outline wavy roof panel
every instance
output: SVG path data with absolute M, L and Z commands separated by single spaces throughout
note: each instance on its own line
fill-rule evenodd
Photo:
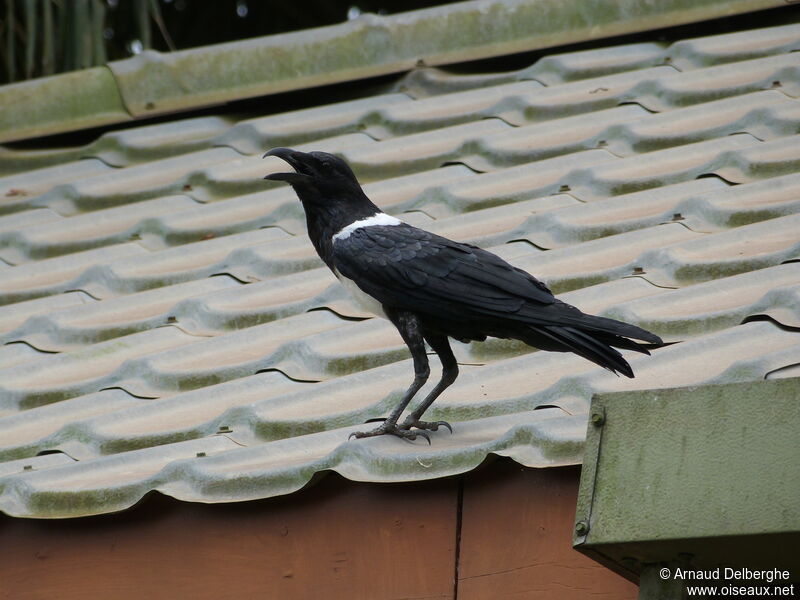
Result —
M 800 25 L 785 26 L 665 43 L 644 43 L 549 55 L 519 71 L 461 75 L 430 68 L 417 69 L 372 96 L 239 122 L 231 116 L 192 117 L 111 132 L 82 147 L 0 151 L 0 510 L 15 516 L 54 518 L 122 511 L 153 490 L 190 502 L 228 502 L 292 493 L 320 472 L 335 471 L 355 481 L 407 481 L 441 477 L 470 470 L 491 454 L 509 456 L 523 465 L 542 467 L 580 463 L 589 402 L 593 393 L 712 384 L 796 376 L 800 362 L 800 58 Z M 306 237 L 302 210 L 293 193 L 261 178 L 280 164 L 260 157 L 264 150 L 277 144 L 332 151 L 350 160 L 370 196 L 386 211 L 448 237 L 480 244 L 543 279 L 566 300 L 588 311 L 640 324 L 671 344 L 646 356 L 628 356 L 637 376 L 631 380 L 616 377 L 576 356 L 545 353 L 505 339 L 454 347 L 463 374 L 431 409 L 432 418 L 451 420 L 455 433 L 434 432 L 431 445 L 378 438 L 348 441 L 348 434 L 391 409 L 412 377 L 408 353 L 393 328 L 356 307 L 317 257 Z

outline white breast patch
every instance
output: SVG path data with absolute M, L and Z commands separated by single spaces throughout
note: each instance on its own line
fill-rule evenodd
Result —
M 399 225 L 403 222 L 392 216 L 382 212 L 379 212 L 370 217 L 356 221 L 344 227 L 338 232 L 332 236 L 333 242 L 343 239 L 347 239 L 355 230 L 364 227 L 380 225 L 387 226 Z
M 348 292 L 358 306 L 363 309 L 377 316 L 388 319 L 380 302 L 359 288 L 354 281 L 344 276 L 336 269 L 334 269 L 334 274 Z

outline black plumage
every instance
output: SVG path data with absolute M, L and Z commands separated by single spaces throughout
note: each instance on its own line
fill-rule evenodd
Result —
M 489 337 L 517 339 L 542 350 L 573 352 L 616 373 L 634 377 L 629 364 L 615 348 L 629 349 L 648 354 L 647 348 L 629 338 L 659 346 L 661 338 L 638 327 L 615 320 L 584 314 L 578 309 L 555 298 L 545 284 L 497 256 L 474 245 L 456 242 L 407 224 L 383 213 L 364 193 L 345 160 L 323 152 L 305 153 L 278 147 L 265 155 L 280 157 L 294 168 L 294 172 L 270 174 L 265 178 L 290 182 L 304 206 L 310 239 L 323 261 L 357 297 L 393 322 L 411 351 L 416 377 L 401 402 L 378 429 L 354 435 L 364 437 L 388 433 L 411 439 L 450 424 L 440 421 L 431 423 L 419 420 L 426 409 L 457 376 L 458 368 L 447 338 L 482 341 Z M 441 381 L 403 422 L 398 424 L 399 417 L 430 374 L 423 339 L 439 356 L 444 367 Z

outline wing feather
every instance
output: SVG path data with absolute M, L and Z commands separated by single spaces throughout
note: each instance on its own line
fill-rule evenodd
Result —
M 556 300 L 546 286 L 527 273 L 512 266 L 496 255 L 471 245 L 456 242 L 405 224 L 389 226 L 374 226 L 357 229 L 349 237 L 335 241 L 332 258 L 338 271 L 354 281 L 364 291 L 384 304 L 446 318 L 452 318 L 455 310 L 459 317 L 509 317 L 519 314 L 523 306 L 540 307 L 554 304 Z
M 535 346 L 562 351 L 570 350 L 598 364 L 631 377 L 632 373 L 627 363 L 612 346 L 647 353 L 647 348 L 625 338 L 629 337 L 655 344 L 663 343 L 659 337 L 639 327 L 611 319 L 585 314 L 578 309 L 555 298 L 547 287 L 525 271 L 514 267 L 496 255 L 471 245 L 455 242 L 406 224 L 387 226 L 371 226 L 355 230 L 350 236 L 336 241 L 333 246 L 333 262 L 338 271 L 355 282 L 359 288 L 386 306 L 404 309 L 459 325 L 449 334 L 460 339 L 484 339 L 488 335 L 520 339 Z

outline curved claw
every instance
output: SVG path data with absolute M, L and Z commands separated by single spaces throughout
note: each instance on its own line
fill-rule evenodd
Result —
M 413 441 L 422 436 L 431 446 L 431 440 L 429 435 L 424 431 L 416 430 L 412 431 L 408 429 L 394 426 L 388 427 L 382 425 L 372 430 L 365 432 L 352 432 L 348 437 L 348 441 L 354 438 L 359 439 L 384 435 L 393 435 L 406 440 Z
M 435 427 L 434 431 L 439 429 L 437 428 L 439 427 L 445 427 L 449 430 L 450 434 L 454 433 L 452 427 L 448 422 L 444 421 L 439 421 L 435 422 Z
M 409 435 L 407 439 L 414 440 L 418 437 L 422 437 L 428 442 L 429 446 L 433 444 L 432 443 L 430 437 L 426 432 L 422 431 L 414 431 L 410 437 Z
M 444 421 L 426 422 L 428 421 L 412 421 L 407 420 L 400 427 L 400 429 L 409 430 L 413 428 L 423 430 L 438 431 L 439 427 L 446 427 L 452 435 L 453 431 L 452 427 L 448 422 Z

